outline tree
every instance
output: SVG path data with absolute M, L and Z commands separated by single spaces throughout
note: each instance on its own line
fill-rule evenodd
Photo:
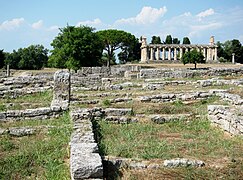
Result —
M 72 26 L 68 26 L 61 29 L 59 34 L 55 38 L 51 44 L 53 47 L 52 53 L 48 61 L 48 65 L 52 67 L 63 68 L 67 68 L 76 70 L 81 67 L 88 66 L 99 66 L 103 48 L 101 39 L 99 37 L 92 27 L 84 26 L 76 27 Z
M 166 37 L 165 44 L 172 44 L 172 36 L 171 35 L 167 35 Z
M 161 40 L 159 36 L 152 36 L 151 44 L 162 44 Z
M 197 63 L 205 63 L 204 57 L 202 53 L 197 51 L 196 49 L 192 49 L 194 50 L 184 53 L 181 60 L 184 65 L 188 63 L 193 63 L 195 66 L 195 70 L 196 68 Z
M 177 38 L 173 38 L 172 43 L 175 44 L 180 44 L 180 40 Z
M 135 39 L 135 40 L 131 42 L 129 46 L 125 46 L 121 47 L 121 51 L 122 50 L 119 54 L 118 52 L 118 56 L 120 63 L 125 64 L 123 63 L 139 60 L 141 57 L 141 51 L 140 46 L 141 48 L 141 42 L 140 44 L 138 39 Z
M 242 46 L 239 40 L 235 39 L 234 39 L 231 41 L 232 45 L 231 49 L 232 53 L 236 54 L 235 55 L 235 62 L 242 63 L 243 63 L 243 55 Z
M 9 64 L 10 68 L 15 69 L 33 69 L 37 70 L 42 68 L 45 66 L 46 66 L 48 59 L 48 50 L 43 47 L 45 46 L 41 45 L 32 45 L 26 48 L 22 48 L 18 49 L 18 51 L 13 50 L 13 52 L 8 54 L 6 54 L 5 64 Z
M 4 50 L 0 50 L 0 69 L 4 67 L 5 55 L 6 54 L 2 51 Z
M 32 45 L 19 51 L 20 55 L 20 60 L 18 64 L 18 68 L 21 69 L 33 69 L 38 70 L 42 68 L 47 65 L 48 58 L 47 53 L 48 55 L 48 50 L 43 47 L 45 46 L 41 45 Z
M 106 30 L 98 31 L 97 33 L 102 41 L 103 43 L 103 50 L 107 52 L 108 57 L 107 62 L 107 66 L 109 67 L 113 57 L 113 53 L 118 49 L 120 49 L 123 51 L 128 51 L 128 53 L 129 53 L 134 50 L 133 48 L 138 41 L 139 40 L 135 38 L 135 36 L 127 32 L 120 30 L 112 29 L 108 29 L 110 30 Z
M 188 37 L 184 37 L 183 40 L 183 44 L 191 44 L 191 43 Z
M 228 40 L 223 43 L 217 42 L 218 50 L 218 56 L 225 61 L 226 61 L 230 62 L 232 57 L 233 52 L 235 55 L 235 61 L 239 63 L 243 63 L 243 48 L 239 40 L 235 39 L 232 40 Z

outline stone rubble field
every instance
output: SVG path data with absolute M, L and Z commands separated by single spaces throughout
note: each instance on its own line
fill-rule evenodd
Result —
M 171 69 L 161 68 L 153 69 L 130 65 L 113 68 L 84 68 L 76 72 L 70 72 L 63 70 L 53 73 L 33 74 L 23 73 L 16 76 L 0 78 L 0 95 L 2 99 L 0 109 L 0 138 L 18 141 L 18 138 L 37 137 L 40 133 L 45 135 L 56 129 L 68 128 L 69 136 L 69 142 L 65 142 L 62 148 L 69 152 L 65 157 L 68 161 L 61 160 L 60 164 L 65 164 L 64 169 L 71 173 L 66 173 L 66 179 L 162 179 L 182 179 L 186 178 L 201 179 L 204 175 L 206 179 L 223 178 L 231 177 L 236 178 L 241 177 L 243 170 L 242 152 L 243 146 L 242 136 L 243 132 L 243 68 L 212 68 L 200 70 Z M 71 120 L 63 124 L 59 121 L 57 125 L 51 123 L 67 117 Z M 0 150 L 0 157 L 4 156 L 7 152 L 1 145 Z M 27 96 L 35 97 L 31 99 L 20 99 Z M 33 173 L 35 178 L 44 176 Z M 32 99 L 38 99 L 39 103 Z M 35 98 L 36 94 L 40 96 Z

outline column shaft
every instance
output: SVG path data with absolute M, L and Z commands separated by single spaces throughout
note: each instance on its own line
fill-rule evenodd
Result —
M 168 60 L 171 60 L 171 48 L 169 46 L 168 56 Z
M 177 48 L 174 48 L 174 60 L 177 60 Z

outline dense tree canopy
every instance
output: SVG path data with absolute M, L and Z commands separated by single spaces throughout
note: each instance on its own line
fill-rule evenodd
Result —
M 167 35 L 165 40 L 164 44 L 172 44 L 172 36 L 171 35 Z
M 184 37 L 183 40 L 183 44 L 191 44 L 190 39 L 188 37 Z
M 135 57 L 132 56 L 137 56 L 138 51 L 137 53 L 138 40 L 135 36 L 127 32 L 120 30 L 112 29 L 108 29 L 110 30 L 106 30 L 98 31 L 97 33 L 102 41 L 103 43 L 103 47 L 106 52 L 108 56 L 107 62 L 107 66 L 110 66 L 113 56 L 113 54 L 117 49 L 121 49 L 122 51 L 119 56 L 120 60 L 123 61 L 128 61 Z
M 235 62 L 242 63 L 243 63 L 243 47 L 240 42 L 239 40 L 235 39 L 231 40 L 228 40 L 223 43 L 217 42 L 218 50 L 218 56 L 220 61 L 223 62 L 231 62 L 232 58 L 232 55 L 234 52 L 235 56 Z
M 67 68 L 76 70 L 84 66 L 96 66 L 101 65 L 100 61 L 102 54 L 102 48 L 103 50 L 102 42 L 96 32 L 95 33 L 93 28 L 85 26 L 76 27 L 72 26 L 68 26 L 61 29 L 59 34 L 55 38 L 51 44 L 53 47 L 52 53 L 49 58 L 48 65 L 52 67 L 63 68 Z
M 43 47 L 45 46 L 41 45 L 32 45 L 26 48 L 21 48 L 16 51 L 15 50 L 11 53 L 7 53 L 6 55 L 5 64 L 9 64 L 10 68 L 17 69 L 25 69 L 30 70 L 28 69 L 33 69 L 37 70 L 42 68 L 45 66 L 46 66 L 48 59 L 48 50 Z
M 196 49 L 192 49 L 194 50 L 184 53 L 181 60 L 184 65 L 188 63 L 193 63 L 195 66 L 195 70 L 196 68 L 197 63 L 205 63 L 204 57 L 202 53 L 197 51 Z
M 175 44 L 180 44 L 180 40 L 177 38 L 173 38 L 172 43 Z
M 162 44 L 161 39 L 159 36 L 152 36 L 151 44 Z
M 4 54 L 3 50 L 0 50 L 0 69 L 4 67 L 5 53 Z

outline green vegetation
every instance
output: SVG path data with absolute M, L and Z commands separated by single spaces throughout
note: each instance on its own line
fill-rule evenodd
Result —
M 97 33 L 101 40 L 102 40 L 103 44 L 104 51 L 106 51 L 108 57 L 107 62 L 107 66 L 109 67 L 111 63 L 115 63 L 116 62 L 111 62 L 114 58 L 114 53 L 117 49 L 121 49 L 122 50 L 118 55 L 119 59 L 122 63 L 129 62 L 131 61 L 140 59 L 140 45 L 137 38 L 133 35 L 130 33 L 120 30 L 108 29 L 110 30 L 106 30 L 98 31 Z
M 95 66 L 100 65 L 99 60 L 101 59 L 103 46 L 101 41 L 97 35 L 97 33 L 94 33 L 94 28 L 83 26 L 78 27 L 72 26 L 67 26 L 67 27 L 60 29 L 60 33 L 55 38 L 51 44 L 53 47 L 52 53 L 48 60 L 48 64 L 50 67 L 63 68 L 67 68 L 76 70 L 84 66 Z
M 150 160 L 159 159 L 163 160 L 173 158 L 195 158 L 205 161 L 208 167 L 198 169 L 194 168 L 177 168 L 172 170 L 164 168 L 155 170 L 155 172 L 149 175 L 148 170 L 142 171 L 147 175 L 142 175 L 140 171 L 134 171 L 133 174 L 127 179 L 140 179 L 144 176 L 150 177 L 154 177 L 152 174 L 157 174 L 158 179 L 170 176 L 176 178 L 200 179 L 205 176 L 207 180 L 209 179 L 221 176 L 226 177 L 241 177 L 243 170 L 241 159 L 243 155 L 242 151 L 243 145 L 242 139 L 237 137 L 228 137 L 224 135 L 224 132 L 211 126 L 209 121 L 205 119 L 194 119 L 167 123 L 160 125 L 153 123 L 147 123 L 127 124 L 123 125 L 119 124 L 110 124 L 103 121 L 99 122 L 102 136 L 100 147 L 103 151 L 103 154 L 108 155 L 137 159 L 141 159 Z M 221 167 L 215 176 L 216 166 L 223 166 L 223 170 Z M 226 162 L 222 161 L 226 159 Z M 179 172 L 180 176 L 177 176 Z
M 205 63 L 204 57 L 202 53 L 197 51 L 196 49 L 192 49 L 194 50 L 184 53 L 181 60 L 184 65 L 188 63 L 193 63 L 195 66 L 195 70 L 196 68 L 197 63 Z
M 102 102 L 102 103 L 105 107 L 109 107 L 111 104 L 110 100 L 108 99 L 104 99 Z
M 191 43 L 188 37 L 184 37 L 183 39 L 183 43 L 181 44 L 191 44 Z
M 41 107 L 49 107 L 52 100 L 52 91 L 46 91 L 44 92 L 40 92 L 29 95 L 26 95 L 15 98 L 4 98 L 0 99 L 0 111 L 9 110 L 15 110 L 32 108 Z
M 11 53 L 6 53 L 5 65 L 9 64 L 10 68 L 15 69 L 27 69 L 25 70 L 33 69 L 38 70 L 42 68 L 47 65 L 48 55 L 47 57 L 48 51 L 48 50 L 43 47 L 45 46 L 39 45 L 30 45 L 29 47 L 25 48 L 21 48 L 16 51 L 15 50 Z
M 228 40 L 223 43 L 222 43 L 218 41 L 217 43 L 218 49 L 218 56 L 222 58 L 219 59 L 223 62 L 231 62 L 232 58 L 232 55 L 234 52 L 235 56 L 235 62 L 242 63 L 243 63 L 243 47 L 240 42 L 239 40 L 235 39 L 231 40 Z
M 70 122 L 69 114 L 65 113 L 64 115 L 57 119 L 49 120 L 48 121 L 53 127 L 45 129 L 40 129 L 35 135 L 27 136 L 19 138 L 6 135 L 0 136 L 0 179 L 66 179 L 70 179 L 69 167 L 67 161 L 69 158 L 68 149 L 68 145 L 72 129 Z M 46 121 L 35 121 L 32 120 L 23 122 L 26 125 L 33 126 L 46 125 Z M 15 122 L 21 124 L 10 123 L 11 127 L 18 125 L 24 125 L 19 122 Z

